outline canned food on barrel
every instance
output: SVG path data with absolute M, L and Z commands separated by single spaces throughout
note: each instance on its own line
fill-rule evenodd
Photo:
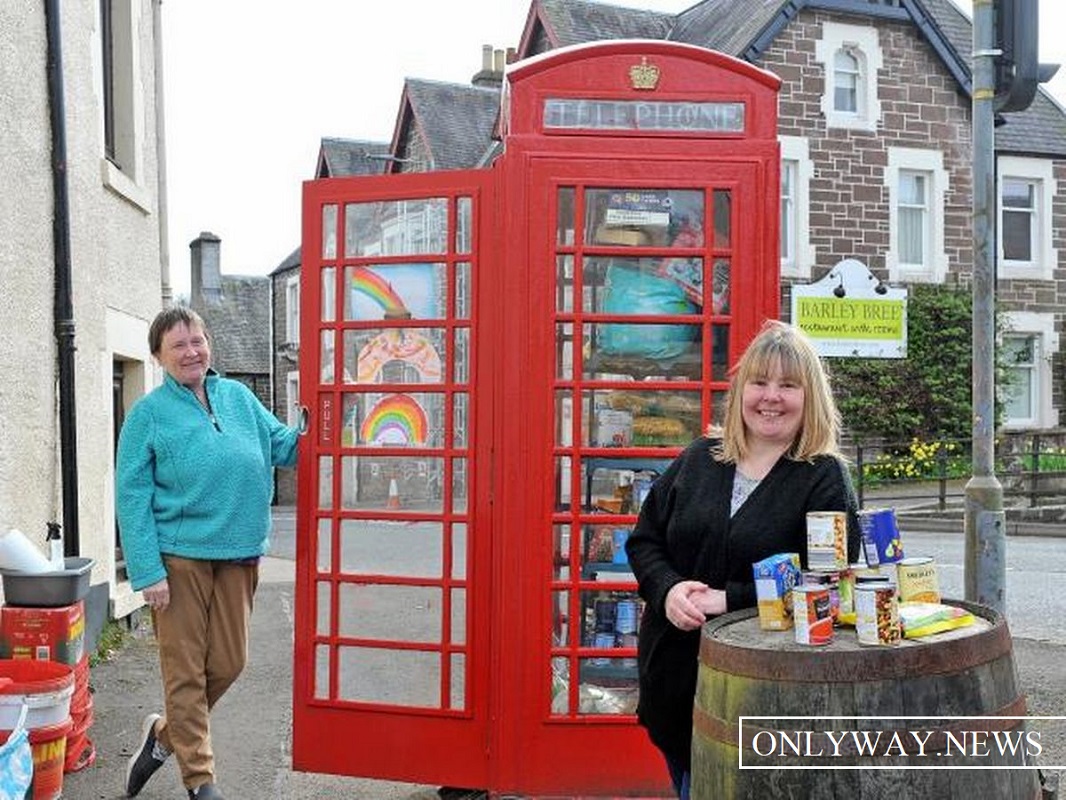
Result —
M 858 584 L 855 591 L 856 613 L 856 631 L 859 645 L 888 646 L 898 645 L 901 640 L 898 606 L 895 587 L 885 583 Z
M 835 625 L 840 623 L 840 593 L 839 589 L 841 576 L 841 570 L 825 570 L 811 569 L 802 573 L 802 585 L 821 586 L 829 591 L 831 616 Z
M 932 557 L 914 557 L 904 559 L 897 564 L 897 582 L 900 602 L 918 602 L 939 603 L 941 599 L 939 588 L 937 569 Z
M 871 566 L 894 563 L 902 559 L 904 554 L 903 547 L 894 509 L 889 508 L 863 510 L 858 513 L 863 545 L 867 563 Z
M 807 512 L 806 520 L 808 552 L 808 564 L 811 569 L 841 569 L 847 566 L 847 550 L 846 546 L 847 526 L 847 512 L 837 511 Z
M 819 646 L 829 644 L 833 637 L 833 623 L 828 587 L 804 585 L 793 588 L 793 612 L 795 632 L 795 641 L 800 644 Z

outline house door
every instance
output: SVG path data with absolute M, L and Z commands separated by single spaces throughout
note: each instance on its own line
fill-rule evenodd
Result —
M 311 411 L 310 438 L 301 451 L 298 474 L 293 763 L 300 770 L 467 786 L 487 786 L 489 649 L 488 640 L 489 543 L 487 516 L 491 456 L 485 431 L 492 419 L 477 346 L 487 211 L 492 210 L 490 170 L 315 181 L 305 184 L 301 285 L 301 400 Z

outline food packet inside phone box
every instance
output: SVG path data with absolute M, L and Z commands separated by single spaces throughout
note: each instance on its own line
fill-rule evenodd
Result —
M 798 553 L 781 553 L 769 557 L 753 564 L 753 569 L 757 600 L 760 628 L 764 630 L 787 630 L 793 627 L 792 608 L 792 589 L 800 583 L 800 558 Z

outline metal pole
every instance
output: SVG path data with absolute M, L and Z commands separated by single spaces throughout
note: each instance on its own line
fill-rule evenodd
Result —
M 1002 613 L 1006 611 L 1005 588 L 1005 519 L 1002 487 L 994 472 L 994 392 L 996 209 L 994 143 L 994 60 L 998 52 L 994 48 L 994 0 L 973 0 L 974 21 L 973 30 L 974 62 L 972 113 L 973 135 L 973 234 L 974 256 L 973 297 L 973 476 L 966 486 L 964 583 L 966 599 L 990 606 Z

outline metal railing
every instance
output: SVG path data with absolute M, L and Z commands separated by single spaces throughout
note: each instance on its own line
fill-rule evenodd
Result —
M 962 506 L 965 499 L 965 487 L 972 474 L 972 439 L 919 440 L 909 442 L 857 441 L 845 442 L 844 452 L 850 462 L 851 470 L 860 505 L 879 504 L 943 511 Z M 996 436 L 995 459 L 996 476 L 1002 484 L 1005 502 L 1032 508 L 1066 503 L 1066 428 L 1049 430 L 1003 432 Z

